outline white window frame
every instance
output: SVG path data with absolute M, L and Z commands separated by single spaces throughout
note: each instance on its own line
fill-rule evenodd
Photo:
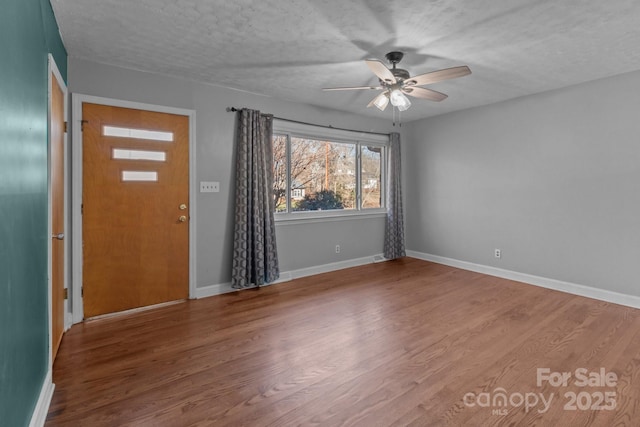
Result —
M 285 194 L 287 194 L 287 212 L 275 212 L 274 217 L 276 222 L 292 221 L 297 222 L 309 222 L 345 219 L 386 215 L 386 191 L 387 161 L 389 142 L 389 136 L 384 134 L 350 131 L 281 120 L 273 119 L 273 135 L 287 136 L 287 188 Z M 290 167 L 291 162 L 289 146 L 292 137 L 340 143 L 354 144 L 356 148 L 356 209 L 341 209 L 317 211 L 298 211 L 292 212 L 290 208 L 291 190 Z M 361 154 L 361 147 L 374 146 L 382 147 L 381 158 L 381 208 L 361 208 L 362 179 Z

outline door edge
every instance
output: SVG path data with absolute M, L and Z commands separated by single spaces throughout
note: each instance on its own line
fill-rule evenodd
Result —
M 63 92 L 63 119 L 68 123 L 68 88 L 60 72 L 54 57 L 50 52 L 47 56 L 47 79 L 48 83 L 47 90 L 47 138 L 48 150 L 47 166 L 48 170 L 47 183 L 47 243 L 48 312 L 49 332 L 48 346 L 49 358 L 49 368 L 53 367 L 53 298 L 52 261 L 53 243 L 50 237 L 53 232 L 53 212 L 51 168 L 52 138 L 50 127 L 52 95 L 54 79 Z M 69 228 L 68 208 L 69 204 L 69 193 L 68 189 L 69 181 L 68 175 L 69 171 L 68 164 L 68 132 L 64 131 L 63 136 L 63 186 L 64 190 L 63 207 L 63 222 L 65 231 Z M 70 244 L 66 238 L 63 243 L 64 268 L 63 287 L 68 289 L 69 281 Z M 63 330 L 66 331 L 71 326 L 69 312 L 70 308 L 68 304 L 69 300 L 65 300 L 63 306 Z

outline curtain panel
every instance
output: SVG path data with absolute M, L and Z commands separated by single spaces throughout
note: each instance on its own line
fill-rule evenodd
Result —
M 385 228 L 384 247 L 384 257 L 387 259 L 394 259 L 406 256 L 405 250 L 404 229 L 401 182 L 401 164 L 400 133 L 390 133 L 390 142 L 387 173 L 387 215 Z
M 276 280 L 279 276 L 279 269 L 275 234 L 273 186 L 272 126 L 273 116 L 262 114 L 258 111 L 244 108 L 237 112 L 236 147 L 235 211 L 234 224 L 232 279 L 232 287 L 238 289 L 259 286 Z

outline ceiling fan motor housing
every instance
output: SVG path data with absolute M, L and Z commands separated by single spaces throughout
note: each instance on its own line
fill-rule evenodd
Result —
M 405 80 L 409 79 L 410 75 L 408 71 L 404 69 L 396 68 L 397 63 L 401 61 L 405 53 L 398 51 L 394 51 L 386 54 L 385 57 L 393 66 L 389 71 L 393 74 L 397 81 L 398 84 Z M 389 84 L 381 80 L 380 81 L 381 85 L 385 86 L 389 86 Z
M 399 80 L 404 80 L 409 79 L 410 75 L 408 71 L 404 69 L 395 68 L 390 70 L 395 77 Z
M 395 84 L 398 84 L 410 78 L 410 75 L 408 71 L 404 69 L 394 68 L 389 70 L 395 77 L 397 81 Z M 381 79 L 379 79 L 380 84 L 384 87 L 388 87 L 392 86 L 392 84 Z

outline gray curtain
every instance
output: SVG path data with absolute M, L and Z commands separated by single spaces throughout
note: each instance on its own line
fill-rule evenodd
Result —
M 232 274 L 232 287 L 238 289 L 257 286 L 274 281 L 279 277 L 279 270 L 276 243 L 274 218 L 275 202 L 273 197 L 272 116 L 261 114 L 258 110 L 241 109 L 237 114 L 236 149 L 236 179 L 234 239 Z
M 384 249 L 384 257 L 388 259 L 395 259 L 405 256 L 404 230 L 402 201 L 401 180 L 401 162 L 400 139 L 399 133 L 390 133 L 390 145 L 387 166 L 387 214 L 385 230 Z

